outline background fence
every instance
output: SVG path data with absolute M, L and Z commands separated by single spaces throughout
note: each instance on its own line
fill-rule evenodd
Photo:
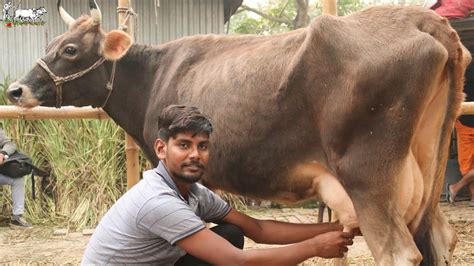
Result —
M 137 43 L 154 44 L 159 44 L 190 35 L 211 33 L 220 34 L 224 32 L 224 0 L 142 0 L 133 2 L 133 8 L 138 15 L 135 33 Z M 31 68 L 36 59 L 43 55 L 47 43 L 55 37 L 65 32 L 67 28 L 62 19 L 57 15 L 56 0 L 8 0 L 15 6 L 20 5 L 21 8 L 35 8 L 43 6 L 48 11 L 43 17 L 46 23 L 42 25 L 35 26 L 31 25 L 19 26 L 8 28 L 1 22 L 0 27 L 0 39 L 2 43 L 0 47 L 0 81 L 7 76 L 14 80 Z M 116 9 L 118 1 L 104 0 L 97 0 L 103 15 L 103 28 L 108 31 L 117 28 L 118 24 Z M 88 2 L 83 0 L 63 0 L 63 6 L 75 19 L 83 14 L 89 14 Z M 2 6 L 4 1 L 1 1 Z

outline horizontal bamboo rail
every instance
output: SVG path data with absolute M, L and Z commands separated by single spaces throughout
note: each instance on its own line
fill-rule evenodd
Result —
M 464 102 L 463 104 L 462 102 L 462 106 L 461 113 L 463 115 L 474 115 L 474 102 Z
M 8 105 L 0 106 L 0 119 L 19 119 L 28 120 L 49 119 L 53 119 L 57 120 L 62 119 L 109 119 L 110 117 L 102 109 L 89 107 L 63 107 L 59 109 L 47 107 L 37 107 L 30 109 L 19 108 L 19 107 Z M 461 111 L 463 115 L 474 115 L 474 102 L 464 102 L 462 105 L 462 109 Z
M 0 106 L 0 119 L 18 119 L 27 120 L 50 119 L 58 120 L 61 119 L 108 119 L 110 118 L 102 109 L 89 107 L 84 107 L 80 108 L 74 107 L 63 107 L 59 109 L 47 107 L 37 107 L 30 109 L 21 108 L 14 106 Z

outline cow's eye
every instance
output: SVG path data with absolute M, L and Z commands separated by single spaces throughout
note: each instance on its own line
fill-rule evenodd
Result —
M 77 51 L 76 48 L 72 47 L 66 47 L 65 52 L 66 54 L 70 55 L 74 55 L 76 52 Z

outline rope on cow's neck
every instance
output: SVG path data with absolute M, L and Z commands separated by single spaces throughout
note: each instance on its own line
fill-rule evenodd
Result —
M 117 29 L 124 31 L 125 31 L 127 27 L 126 24 L 131 15 L 136 16 L 137 18 L 138 14 L 130 7 L 118 7 L 117 9 L 117 13 L 126 13 L 126 15 L 124 19 Z M 111 75 L 110 79 L 107 83 L 106 87 L 108 91 L 108 94 L 101 108 L 103 109 L 107 103 L 110 96 L 112 92 L 115 77 L 116 67 L 116 61 L 113 62 L 113 63 Z
M 112 70 L 110 78 L 106 85 L 106 89 L 108 90 L 108 93 L 104 102 L 102 106 L 100 107 L 103 109 L 107 103 L 112 92 L 114 83 L 116 69 L 116 65 L 117 61 L 113 61 Z
M 136 16 L 138 16 L 131 7 L 118 7 L 117 9 L 117 13 L 126 13 L 126 15 L 123 21 L 119 26 L 118 29 L 124 31 L 126 30 L 126 24 L 131 15 Z M 113 63 L 111 75 L 109 81 L 107 82 L 106 89 L 108 90 L 108 94 L 102 106 L 101 105 L 102 110 L 106 105 L 112 92 L 114 83 L 116 69 L 116 65 L 117 61 L 113 61 Z

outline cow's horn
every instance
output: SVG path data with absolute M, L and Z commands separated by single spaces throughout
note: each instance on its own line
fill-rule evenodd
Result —
M 75 22 L 75 19 L 67 13 L 63 7 L 61 5 L 61 0 L 58 0 L 57 6 L 58 10 L 59 13 L 61 17 L 69 27 Z
M 101 12 L 95 0 L 89 0 L 89 4 L 91 16 L 93 20 L 93 25 L 100 25 L 102 17 Z

